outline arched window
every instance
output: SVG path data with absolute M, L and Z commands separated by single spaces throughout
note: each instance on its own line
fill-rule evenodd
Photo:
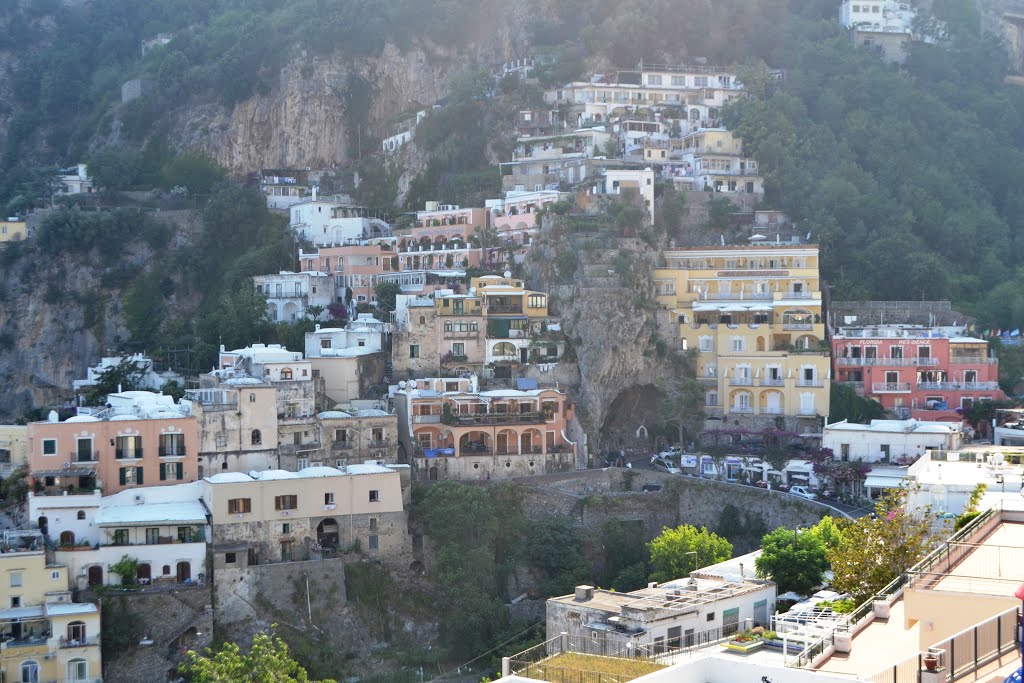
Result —
M 262 439 L 260 430 L 256 429 L 252 430 L 251 437 L 251 445 L 261 445 Z
M 450 321 L 445 321 L 444 326 L 444 331 L 447 332 L 452 332 L 453 328 L 453 323 Z
M 67 629 L 67 641 L 79 644 L 86 642 L 86 624 L 81 621 L 73 621 L 68 624 Z
M 162 574 L 166 576 L 166 575 L 170 575 L 171 571 L 171 569 L 169 565 L 163 565 L 162 570 Z
M 78 520 L 82 520 L 86 519 L 86 512 L 81 510 L 77 512 L 77 518 Z
M 251 402 L 255 402 L 256 400 L 256 394 L 254 393 L 250 393 L 249 397 L 249 401 Z
M 86 683 L 88 680 L 88 662 L 84 659 L 73 659 L 68 661 L 67 666 L 67 681 L 70 683 Z
M 28 660 L 21 664 L 21 683 L 39 683 L 39 676 L 40 674 L 38 661 Z
M 280 376 L 282 380 L 291 380 L 293 376 L 292 370 L 289 368 L 285 368 L 281 370 Z

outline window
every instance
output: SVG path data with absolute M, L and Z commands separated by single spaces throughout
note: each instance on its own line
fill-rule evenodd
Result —
M 142 457 L 142 441 L 141 436 L 119 436 L 116 440 L 115 458 L 119 459 L 133 459 Z
M 662 85 L 662 75 L 648 75 L 648 85 Z
M 146 528 L 145 533 L 146 539 L 146 543 L 151 545 L 159 543 L 159 528 Z
M 260 430 L 256 429 L 251 431 L 251 445 L 262 445 L 262 439 Z
M 331 506 L 335 505 L 335 494 L 332 492 L 326 492 L 324 495 L 324 504 L 327 505 L 331 505 Z
M 251 402 L 255 402 L 256 400 L 256 394 L 252 393 L 250 393 L 249 397 L 249 401 Z
M 113 535 L 113 545 L 117 546 L 122 545 L 129 545 L 129 529 L 124 528 L 122 529 L 115 529 Z
M 320 339 L 320 349 L 328 349 L 332 348 L 332 339 Z
M 282 529 L 281 533 L 283 534 L 287 534 L 291 532 L 290 525 L 291 524 L 286 522 L 282 524 Z
M 81 510 L 77 512 L 77 518 L 78 520 L 82 520 L 86 519 L 86 512 Z
M 718 393 L 714 391 L 708 391 L 706 395 L 705 405 L 710 406 L 718 406 Z
M 730 87 L 731 81 L 731 76 L 720 76 L 719 81 L 722 87 L 726 88 Z
M 297 469 L 300 470 L 305 469 L 309 467 L 309 458 L 297 458 Z
M 31 659 L 22 663 L 21 668 L 21 683 L 39 683 L 39 677 L 40 673 L 39 664 Z
M 547 296 L 543 295 L 532 294 L 528 296 L 528 308 L 544 308 L 546 305 L 546 297 Z
M 239 498 L 237 499 L 230 499 L 228 502 L 228 513 L 231 514 L 251 513 L 251 499 L 247 498 Z
M 159 468 L 159 477 L 161 481 L 170 480 L 177 480 L 179 481 L 183 479 L 183 463 L 179 462 L 175 463 L 172 462 L 168 463 L 160 463 Z
M 159 454 L 161 457 L 170 456 L 182 456 L 186 455 L 185 442 L 184 434 L 160 434 L 160 449 Z
M 82 659 L 75 659 L 69 661 L 67 665 L 67 673 L 68 683 L 85 683 L 88 679 L 88 664 L 86 660 Z
M 715 620 L 715 612 L 709 612 L 706 616 L 706 620 L 707 622 L 711 622 Z
M 368 549 L 372 551 L 378 550 L 379 546 L 379 536 L 375 534 L 371 534 L 368 539 Z
M 713 337 L 709 336 L 702 336 L 699 340 L 699 350 L 702 352 L 713 352 Z
M 293 551 L 294 545 L 292 541 L 283 541 L 280 543 L 281 551 L 281 561 L 292 561 L 293 557 Z
M 121 486 L 132 485 L 144 485 L 143 467 L 122 467 L 119 471 L 119 482 Z
M 380 502 L 379 490 L 369 490 L 369 502 Z
M 10 608 L 17 608 L 21 607 L 21 596 L 10 596 Z
M 275 510 L 282 511 L 293 510 L 297 508 L 297 495 L 283 495 L 275 497 Z
M 58 570 L 53 570 L 55 571 L 51 571 L 51 579 L 54 580 L 59 580 L 63 577 L 62 576 L 61 572 Z
M 890 348 L 890 357 L 893 359 L 903 359 L 903 348 L 899 346 L 894 346 Z
M 237 560 L 235 552 L 229 552 L 225 554 L 225 564 L 235 564 Z
M 686 77 L 681 75 L 673 75 L 671 78 L 671 85 L 676 86 L 680 86 L 685 87 L 686 83 Z
M 10 582 L 10 587 L 18 587 L 22 586 L 22 574 L 19 572 L 13 572 L 9 574 Z
M 741 337 L 730 337 L 730 351 L 737 352 L 741 352 L 745 351 L 746 346 L 746 342 L 745 338 Z
M 452 356 L 465 356 L 465 343 L 458 342 L 460 343 L 452 343 Z
M 88 462 L 93 460 L 93 444 L 91 438 L 79 438 L 77 441 L 77 461 L 84 461 Z
M 378 528 L 378 522 L 377 518 L 369 518 L 369 530 L 372 532 L 376 532 Z
M 420 358 L 420 346 L 417 344 L 413 344 L 409 346 L 409 358 L 411 359 Z
M 694 83 L 695 87 L 703 88 L 707 87 L 708 83 L 708 78 L 705 76 L 694 76 Z
M 193 527 L 177 527 L 177 538 L 179 542 L 188 543 L 193 543 Z
M 281 380 L 291 380 L 293 377 L 293 371 L 289 368 L 285 368 L 280 371 L 280 376 Z

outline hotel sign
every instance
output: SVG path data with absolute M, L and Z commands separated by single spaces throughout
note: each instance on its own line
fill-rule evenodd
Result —
M 717 272 L 716 276 L 722 278 L 735 278 L 739 277 L 746 278 L 775 277 L 788 277 L 791 271 L 785 270 L 721 270 Z

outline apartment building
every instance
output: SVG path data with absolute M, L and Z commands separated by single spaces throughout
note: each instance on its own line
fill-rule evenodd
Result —
M 853 388 L 858 394 L 874 399 L 901 417 L 922 420 L 962 420 L 962 410 L 981 400 L 1006 400 L 998 385 L 998 359 L 990 353 L 987 341 L 966 335 L 963 325 L 937 326 L 906 324 L 874 324 L 862 318 L 848 323 L 834 324 L 832 343 L 836 379 Z
M 109 494 L 145 486 L 161 486 L 196 480 L 198 476 L 199 431 L 197 418 L 192 415 L 189 401 L 176 403 L 172 397 L 143 391 L 129 391 L 108 395 L 108 407 L 93 410 L 93 414 L 81 414 L 59 421 L 56 411 L 52 411 L 47 421 L 29 423 L 27 432 L 30 473 L 37 491 L 58 494 L 64 491 L 78 489 L 89 491 L 98 488 Z
M 574 411 L 564 393 L 556 389 L 513 390 L 509 389 L 480 391 L 475 375 L 467 379 L 455 378 L 432 378 L 399 383 L 399 388 L 394 394 L 400 444 L 417 477 L 423 479 L 496 479 L 547 473 L 572 469 L 575 463 L 575 443 L 569 440 L 565 431 Z
M 0 477 L 5 479 L 18 467 L 28 464 L 28 440 L 27 425 L 0 425 Z
M 605 156 L 606 146 L 614 137 L 602 127 L 576 130 L 554 135 L 518 138 L 513 153 L 513 159 L 500 164 L 503 191 L 525 192 L 530 191 L 558 190 L 562 184 L 573 185 L 586 179 L 608 166 L 620 166 L 621 162 L 607 160 Z
M 7 220 L 0 220 L 0 243 L 11 242 L 19 242 L 27 239 L 27 225 L 25 221 L 16 217 L 8 217 Z
M 293 203 L 289 208 L 289 225 L 298 235 L 319 247 L 327 247 L 356 244 L 364 240 L 391 236 L 391 229 L 387 222 L 366 208 L 355 205 L 349 197 L 340 195 L 318 198 L 315 191 L 310 199 Z
M 267 299 L 267 313 L 270 320 L 274 322 L 293 323 L 301 319 L 313 317 L 307 310 L 311 307 L 319 307 L 324 309 L 335 301 L 335 285 L 332 276 L 327 273 L 319 271 L 292 272 L 282 271 L 276 274 L 253 276 L 256 291 Z
M 187 391 L 183 401 L 188 403 L 198 425 L 199 437 L 198 475 L 202 477 L 221 472 L 245 472 L 279 467 L 278 446 L 277 391 L 272 384 L 256 378 L 216 372 L 201 377 L 201 388 Z
M 682 172 L 672 177 L 675 183 L 693 190 L 712 190 L 716 192 L 726 192 L 763 193 L 763 178 L 760 174 L 757 161 L 743 153 L 742 141 L 724 128 L 704 129 L 684 135 L 682 142 Z
M 296 469 L 300 470 L 311 464 L 317 464 L 341 467 L 371 460 L 383 465 L 397 462 L 398 448 L 398 423 L 396 414 L 373 408 L 351 408 L 347 410 L 334 410 L 321 412 L 317 417 L 318 428 L 324 439 L 324 447 L 314 460 L 298 462 Z
M 35 682 L 44 681 L 61 681 L 65 683 L 92 683 L 101 680 L 100 611 L 95 604 L 72 602 L 68 581 L 68 568 L 63 564 L 47 562 L 42 540 L 37 532 L 8 532 L 4 535 L 4 544 L 11 549 L 0 555 L 0 677 L 5 681 Z
M 492 225 L 501 243 L 528 244 L 539 229 L 537 218 L 538 211 L 556 202 L 566 200 L 570 195 L 552 190 L 540 191 L 511 191 L 504 193 L 504 198 L 485 200 L 485 206 L 491 213 Z
M 866 425 L 850 423 L 845 420 L 824 426 L 821 447 L 831 449 L 837 459 L 844 461 L 860 460 L 868 463 L 909 461 L 924 455 L 927 450 L 959 450 L 963 443 L 962 422 L 924 422 L 912 419 L 904 420 L 875 420 Z
M 398 253 L 396 247 L 396 238 L 389 237 L 374 239 L 342 246 L 322 247 L 313 252 L 299 252 L 300 267 L 304 271 L 314 271 L 327 273 L 334 279 L 334 302 L 348 303 L 350 297 L 353 302 L 375 305 L 377 276 L 399 271 Z
M 697 375 L 705 387 L 705 411 L 708 417 L 740 421 L 750 426 L 766 427 L 784 420 L 799 428 L 817 427 L 818 417 L 828 415 L 831 371 L 823 321 L 817 245 L 769 245 L 748 247 L 726 246 L 668 250 L 664 255 L 666 267 L 655 269 L 656 300 L 675 314 L 685 346 L 698 350 Z
M 111 569 L 126 553 L 139 561 L 135 580 L 142 585 L 184 584 L 199 581 L 205 577 L 208 520 L 205 509 L 200 501 L 203 485 L 201 481 L 191 483 L 126 491 L 102 498 L 99 490 L 88 494 L 57 496 L 30 495 L 27 504 L 30 519 L 54 546 L 56 559 L 69 568 L 74 589 L 103 585 L 119 585 L 123 579 Z

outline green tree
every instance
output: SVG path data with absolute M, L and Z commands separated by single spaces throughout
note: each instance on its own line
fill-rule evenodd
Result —
M 583 556 L 583 536 L 570 518 L 558 516 L 544 518 L 532 524 L 529 530 L 526 547 L 526 557 L 532 566 L 539 570 L 542 577 L 538 585 L 540 592 L 549 596 L 567 594 L 586 577 L 587 568 Z
M 191 194 L 208 195 L 212 189 L 226 177 L 226 170 L 210 157 L 200 152 L 186 151 L 174 158 L 163 167 L 163 185 L 167 190 L 176 186 L 186 187 Z
M 141 158 L 137 151 L 119 146 L 108 146 L 95 151 L 89 158 L 87 170 L 90 177 L 98 188 L 104 191 L 111 191 L 127 189 L 134 183 L 140 166 Z
M 207 650 L 202 654 L 190 651 L 181 670 L 192 683 L 309 683 L 316 683 L 310 679 L 305 669 L 290 657 L 287 644 L 276 635 L 273 626 L 270 633 L 259 633 L 254 636 L 249 653 L 243 655 L 237 643 L 226 642 L 217 650 Z M 331 680 L 324 679 L 319 683 L 335 683 Z
M 126 554 L 117 562 L 111 565 L 111 571 L 120 577 L 122 586 L 135 586 L 137 583 L 137 573 L 139 565 L 138 559 L 132 556 Z
M 697 438 L 705 417 L 703 408 L 705 396 L 703 386 L 695 379 L 693 366 L 694 352 L 689 352 L 685 357 L 676 357 L 676 363 L 665 363 L 665 372 L 660 378 L 657 385 L 661 398 L 659 405 L 662 419 L 666 425 L 675 425 L 679 446 L 685 449 L 686 442 Z
M 97 405 L 105 401 L 107 395 L 119 391 L 131 391 L 141 389 L 141 383 L 145 373 L 145 367 L 128 357 L 121 357 L 117 364 L 106 368 L 99 374 L 96 384 L 91 387 L 85 396 L 85 400 L 92 405 Z
M 822 583 L 824 572 L 830 567 L 826 557 L 827 547 L 819 535 L 810 530 L 800 533 L 784 527 L 779 527 L 763 537 L 761 544 L 762 553 L 755 559 L 755 565 L 758 575 L 763 578 L 769 578 L 777 584 L 780 592 L 794 591 L 800 594 L 807 594 Z
M 390 282 L 380 282 L 375 287 L 375 293 L 378 307 L 389 313 L 395 311 L 397 295 L 401 293 L 401 289 L 398 283 Z
M 651 572 L 650 581 L 664 582 L 687 576 L 691 571 L 729 559 L 732 555 L 732 543 L 703 527 L 699 528 L 689 525 L 682 525 L 675 528 L 664 528 L 661 534 L 649 542 Z
M 834 584 L 838 590 L 849 593 L 860 602 L 876 593 L 919 561 L 931 550 L 940 537 L 934 526 L 936 518 L 928 505 L 913 511 L 906 510 L 908 488 L 888 489 L 876 505 L 874 514 L 853 520 L 844 528 L 842 542 L 827 552 L 834 574 Z
M 3 496 L 3 511 L 9 516 L 16 527 L 24 523 L 27 497 L 29 489 L 29 469 L 27 465 L 20 465 L 12 471 L 10 475 L 0 483 L 0 490 Z
M 853 387 L 837 382 L 832 382 L 830 392 L 829 423 L 845 420 L 852 423 L 868 424 L 873 419 L 880 419 L 884 417 L 886 412 L 883 406 L 877 401 L 870 398 L 859 396 Z
M 164 319 L 164 297 L 162 285 L 163 276 L 158 272 L 153 271 L 139 277 L 128 291 L 124 303 L 124 312 L 125 322 L 134 342 L 143 348 L 155 345 L 158 340 L 159 331 Z

